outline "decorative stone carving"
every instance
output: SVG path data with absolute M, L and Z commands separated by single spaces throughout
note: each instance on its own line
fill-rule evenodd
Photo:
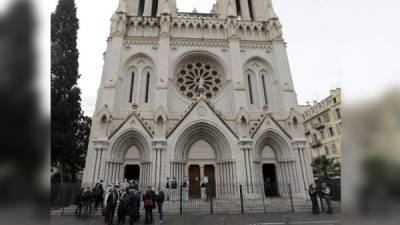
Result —
M 217 96 L 221 91 L 223 87 L 224 80 L 220 71 L 217 66 L 209 62 L 204 59 L 200 60 L 192 61 L 181 66 L 177 71 L 175 78 L 176 87 L 181 94 L 187 98 L 194 99 L 200 93 L 200 89 L 204 89 L 204 93 L 207 99 L 211 99 Z

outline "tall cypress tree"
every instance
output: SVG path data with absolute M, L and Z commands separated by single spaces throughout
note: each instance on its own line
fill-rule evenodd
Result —
M 77 47 L 77 32 L 79 28 L 79 21 L 77 17 L 77 12 L 74 0 L 59 0 L 56 10 L 51 16 L 51 111 L 52 115 L 51 124 L 51 154 L 52 152 L 51 160 L 52 166 L 60 169 L 61 179 L 65 182 L 76 182 L 78 173 L 83 167 L 87 147 L 90 119 L 84 116 L 80 104 L 81 100 L 80 96 L 81 92 L 76 82 L 80 77 L 78 70 L 79 65 L 78 61 L 79 53 Z

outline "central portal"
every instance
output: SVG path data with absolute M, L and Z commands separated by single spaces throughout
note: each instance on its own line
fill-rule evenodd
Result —
M 125 174 L 124 179 L 125 177 L 128 181 L 133 180 L 137 181 L 139 180 L 140 172 L 140 166 L 138 165 L 126 165 L 125 170 Z

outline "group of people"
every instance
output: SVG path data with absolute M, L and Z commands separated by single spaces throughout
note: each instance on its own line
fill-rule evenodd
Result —
M 81 218 L 85 219 L 89 217 L 93 217 L 94 214 L 97 210 L 99 205 L 103 206 L 102 205 L 104 190 L 101 183 L 97 183 L 95 187 L 92 189 L 88 187 L 86 188 L 82 188 L 78 194 L 76 201 L 77 208 L 75 214 L 79 217 L 83 217 Z
M 77 210 L 76 212 L 77 216 L 84 218 L 92 217 L 100 205 L 102 209 L 102 214 L 104 217 L 104 222 L 109 225 L 113 224 L 115 213 L 117 213 L 117 224 L 120 225 L 124 224 L 127 217 L 129 218 L 129 225 L 132 225 L 140 220 L 140 215 L 139 211 L 141 206 L 141 202 L 143 202 L 143 206 L 145 210 L 145 224 L 153 224 L 153 210 L 157 207 L 159 214 L 160 224 L 163 224 L 163 204 L 165 200 L 165 194 L 161 187 L 158 188 L 157 193 L 149 186 L 143 195 L 139 190 L 137 181 L 126 182 L 126 180 L 122 184 L 117 181 L 112 186 L 108 186 L 106 191 L 104 191 L 102 181 L 98 182 L 93 189 L 88 188 L 82 189 L 77 199 Z
M 325 212 L 324 204 L 323 202 L 325 201 L 327 207 L 326 212 L 330 214 L 332 214 L 332 205 L 331 200 L 332 202 L 332 196 L 330 188 L 326 183 L 322 183 L 320 188 L 317 189 L 316 185 L 314 184 L 310 184 L 308 192 L 312 203 L 312 210 L 313 214 L 319 214 L 320 210 L 319 204 L 318 201 L 318 197 L 320 198 L 321 206 L 321 210 Z

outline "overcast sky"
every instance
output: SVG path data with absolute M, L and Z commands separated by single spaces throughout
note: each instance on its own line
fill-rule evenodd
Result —
M 374 98 L 390 88 L 400 84 L 400 1 L 395 0 L 273 0 L 274 7 L 283 25 L 285 39 L 288 44 L 288 54 L 293 78 L 300 105 L 315 99 L 320 100 L 328 95 L 330 89 L 340 87 L 344 89 L 345 99 L 350 102 L 356 102 L 361 100 Z M 106 48 L 106 39 L 108 35 L 110 26 L 109 19 L 117 7 L 119 0 L 76 0 L 80 25 L 78 46 L 80 53 L 80 71 L 82 78 L 78 81 L 82 91 L 82 106 L 88 116 L 93 114 L 97 92 L 102 72 L 103 60 L 102 55 Z M 179 11 L 191 11 L 195 6 L 199 12 L 209 12 L 215 0 L 177 0 Z M 53 11 L 58 0 L 37 0 L 41 3 L 39 9 L 41 20 L 48 24 L 49 20 L 43 13 Z M 48 84 L 48 76 L 40 80 L 44 84 Z M 0 11 L 5 2 L 13 0 L 9 0 L 0 2 Z M 49 41 L 48 37 L 41 36 L 43 41 Z

